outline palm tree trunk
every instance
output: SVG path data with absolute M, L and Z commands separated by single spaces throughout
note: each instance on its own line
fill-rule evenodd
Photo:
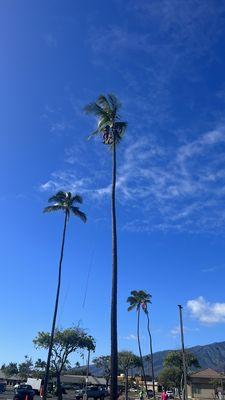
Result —
M 112 224 L 112 282 L 111 305 L 111 371 L 110 394 L 110 400 L 116 400 L 118 393 L 117 386 L 118 364 L 118 354 L 117 331 L 117 241 L 116 218 L 115 193 L 116 191 L 116 145 L 115 140 L 113 140 L 112 151 L 112 187 L 111 202 Z
M 47 392 L 49 377 L 50 363 L 53 344 L 57 314 L 58 308 L 60 291 L 61 283 L 61 277 L 62 265 L 64 249 L 66 230 L 68 218 L 68 214 L 69 213 L 65 212 L 65 216 L 62 240 L 60 258 L 59 262 L 58 275 L 58 282 L 56 295 L 54 311 L 52 325 L 50 341 L 49 345 L 48 356 L 46 366 L 45 376 L 44 383 L 43 400 L 46 400 L 47 396 Z
M 138 315 L 137 322 L 137 336 L 139 352 L 140 357 L 141 361 L 142 374 L 143 376 L 146 392 L 147 395 L 147 385 L 145 372 L 144 367 L 143 357 L 142 354 L 140 340 L 140 306 L 137 311 Z
M 151 361 L 151 366 L 152 378 L 153 390 L 153 394 L 154 400 L 156 400 L 155 389 L 155 384 L 154 367 L 153 353 L 152 342 L 152 337 L 150 329 L 150 322 L 149 318 L 148 309 L 146 313 L 147 319 L 147 327 L 149 338 L 150 351 Z

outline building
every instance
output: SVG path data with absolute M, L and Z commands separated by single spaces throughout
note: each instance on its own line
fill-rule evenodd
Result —
M 134 379 L 135 380 L 135 384 L 138 386 L 144 386 L 144 381 L 141 376 L 135 376 L 135 378 L 131 378 L 130 376 L 130 379 Z M 162 387 L 159 382 L 155 381 L 154 384 L 156 394 L 157 393 L 162 391 Z M 153 382 L 151 380 L 147 379 L 146 381 L 148 390 L 153 390 Z
M 85 386 L 86 382 L 86 376 L 80 375 L 72 375 L 66 374 L 61 376 L 61 383 L 66 386 L 75 386 L 73 387 L 80 386 Z M 94 386 L 105 386 L 106 384 L 106 379 L 104 378 L 89 376 L 88 379 L 88 384 Z M 52 381 L 56 381 L 55 377 Z
M 18 383 L 24 382 L 25 381 L 24 378 L 20 377 L 19 375 L 11 376 L 6 376 L 1 370 L 0 373 L 0 382 L 3 382 L 7 384 L 7 386 L 13 386 Z
M 189 377 L 188 390 L 188 397 L 196 399 L 213 399 L 218 398 L 216 391 L 223 393 L 223 387 L 225 384 L 225 375 L 214 370 L 209 368 L 203 370 L 191 373 Z

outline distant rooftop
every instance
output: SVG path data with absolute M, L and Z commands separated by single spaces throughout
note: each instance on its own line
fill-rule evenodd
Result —
M 67 374 L 61 376 L 61 381 L 64 383 L 75 383 L 79 384 L 81 383 L 85 383 L 86 379 L 86 376 L 80 375 L 71 375 Z M 106 383 L 106 382 L 105 378 L 99 377 L 89 376 L 88 380 L 89 384 L 94 385 L 105 385 Z
M 225 379 L 225 375 L 214 370 L 210 368 L 208 368 L 195 372 L 191 373 L 190 376 L 191 377 L 196 378 L 200 378 L 217 379 L 221 379 L 221 378 Z

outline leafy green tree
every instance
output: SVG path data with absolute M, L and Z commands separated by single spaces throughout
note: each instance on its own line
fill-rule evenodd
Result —
M 128 382 L 128 378 L 129 370 L 136 367 L 140 366 L 141 364 L 140 358 L 130 351 L 122 351 L 118 353 L 118 364 L 119 370 L 120 370 L 124 373 L 125 377 L 125 400 L 128 400 L 128 391 L 129 387 Z
M 181 372 L 183 371 L 183 367 L 182 352 L 180 351 L 170 351 L 165 358 L 164 362 L 164 366 L 167 367 L 175 367 L 179 368 Z M 196 369 L 200 368 L 200 365 L 196 356 L 190 352 L 186 351 L 185 354 L 185 358 L 186 362 L 187 370 L 190 370 L 194 368 Z
M 144 298 L 146 294 L 145 292 L 140 290 L 140 291 L 133 290 L 132 292 L 131 290 L 131 295 L 127 298 L 127 302 L 131 305 L 128 307 L 128 311 L 131 311 L 135 309 L 137 312 L 137 337 L 139 352 L 140 359 L 141 361 L 142 373 L 145 385 L 146 392 L 147 394 L 147 386 L 146 377 L 142 352 L 140 340 L 140 312 L 143 301 L 143 297 Z
M 106 379 L 106 386 L 108 389 L 110 378 L 110 356 L 101 356 L 94 358 L 92 362 L 93 362 L 96 367 L 101 369 L 103 377 Z
M 117 396 L 118 354 L 117 325 L 117 290 L 118 286 L 117 281 L 118 281 L 117 252 L 117 236 L 116 213 L 116 174 L 117 170 L 116 165 L 116 151 L 118 143 L 120 142 L 125 132 L 127 126 L 126 122 L 121 121 L 118 112 L 121 106 L 121 105 L 117 98 L 112 94 L 107 95 L 109 96 L 100 95 L 95 102 L 91 103 L 85 107 L 86 113 L 94 115 L 98 120 L 98 125 L 96 131 L 91 136 L 98 134 L 102 137 L 103 143 L 112 149 L 112 181 L 111 204 L 112 226 L 112 285 L 111 308 L 111 374 L 110 397 L 111 400 L 115 400 Z
M 33 364 L 32 359 L 28 356 L 26 354 L 24 361 L 18 365 L 18 373 L 23 379 L 27 379 L 28 377 L 32 375 L 33 369 Z
M 42 360 L 39 358 L 38 358 L 34 365 L 33 373 L 33 377 L 34 376 L 39 379 L 44 379 L 46 367 L 46 362 Z
M 85 223 L 87 219 L 86 216 L 76 205 L 77 203 L 82 204 L 83 201 L 81 195 L 72 195 L 72 192 L 58 191 L 54 196 L 50 197 L 48 201 L 55 204 L 44 208 L 44 212 L 46 213 L 58 211 L 62 211 L 64 214 L 64 222 L 62 238 L 60 258 L 59 262 L 58 271 L 58 280 L 53 318 L 50 338 L 49 345 L 45 376 L 44 385 L 44 400 L 46 400 L 50 365 L 51 361 L 52 349 L 54 337 L 58 308 L 60 291 L 61 283 L 62 263 L 63 259 L 66 230 L 68 221 L 71 214 L 80 218 Z
M 11 377 L 9 376 L 17 375 L 18 373 L 18 368 L 17 363 L 10 362 L 10 363 L 6 365 L 7 364 L 3 364 L 1 368 L 2 372 L 4 373 L 6 377 Z
M 57 389 L 58 399 L 61 400 L 62 398 L 61 381 L 60 377 L 62 372 L 69 366 L 69 356 L 78 350 L 82 350 L 86 349 L 91 351 L 95 351 L 95 342 L 92 336 L 88 335 L 84 330 L 78 327 L 74 327 L 61 330 L 56 329 L 52 345 L 52 354 L 50 367 L 56 377 L 57 381 Z M 33 341 L 36 348 L 40 348 L 48 350 L 51 342 L 51 334 L 47 332 L 38 332 L 37 336 Z
M 162 371 L 159 376 L 159 380 L 161 384 L 167 388 L 181 388 L 182 384 L 183 370 L 183 366 L 182 351 L 173 351 L 168 353 L 164 360 L 164 367 Z M 201 367 L 195 355 L 187 351 L 186 350 L 185 355 L 186 365 L 189 372 L 193 369 L 197 369 Z
M 174 366 L 169 366 L 171 367 L 164 367 L 162 371 L 160 373 L 158 377 L 158 380 L 163 387 L 167 390 L 168 389 L 180 388 L 181 380 L 182 373 L 179 368 Z

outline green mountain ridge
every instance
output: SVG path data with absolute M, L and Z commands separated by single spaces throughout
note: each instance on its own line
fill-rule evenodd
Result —
M 211 368 L 221 372 L 225 372 L 225 341 L 223 342 L 217 342 L 210 344 L 203 345 L 199 345 L 192 347 L 188 348 L 187 350 L 194 354 L 197 358 L 200 364 L 202 369 L 207 368 Z M 169 352 L 174 350 L 165 350 L 154 353 L 154 368 L 156 377 L 159 374 L 163 367 L 163 362 L 166 356 Z M 98 368 L 92 364 L 90 367 L 90 371 L 92 375 L 98 376 L 102 376 L 102 370 Z M 150 363 L 146 359 L 145 355 L 144 361 L 146 372 L 148 375 L 150 370 Z M 140 372 L 134 368 L 132 372 L 134 374 Z
M 223 342 L 217 342 L 209 344 L 203 345 L 199 345 L 192 347 L 188 348 L 187 350 L 194 354 L 197 358 L 202 369 L 206 368 L 210 368 L 214 369 L 218 371 L 225 371 L 225 341 Z M 164 351 L 156 352 L 154 355 L 154 365 L 155 371 L 156 377 L 163 368 L 163 362 L 166 356 L 171 350 L 166 350 Z M 145 365 L 148 373 L 148 363 L 145 359 Z

